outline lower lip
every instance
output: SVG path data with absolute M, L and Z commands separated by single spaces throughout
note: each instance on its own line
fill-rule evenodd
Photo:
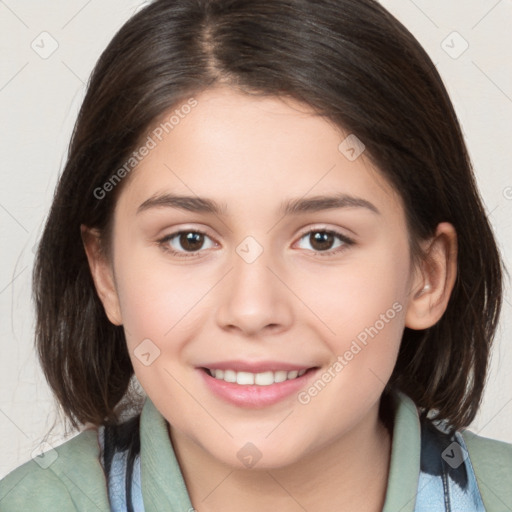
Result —
M 232 404 L 240 407 L 255 408 L 260 408 L 272 405 L 300 391 L 312 377 L 317 372 L 318 368 L 314 368 L 309 370 L 300 377 L 290 380 L 265 386 L 255 385 L 240 385 L 236 383 L 230 383 L 223 380 L 212 377 L 203 369 L 198 370 L 210 390 L 217 396 Z

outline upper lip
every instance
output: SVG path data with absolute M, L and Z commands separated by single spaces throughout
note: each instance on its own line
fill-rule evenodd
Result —
M 200 367 L 210 369 L 230 370 L 239 371 L 244 371 L 252 373 L 259 373 L 269 371 L 292 371 L 296 370 L 299 371 L 305 369 L 313 368 L 315 366 L 308 365 L 292 364 L 287 362 L 273 361 L 261 361 L 257 362 L 234 360 L 228 360 L 230 361 L 213 362 L 200 365 Z

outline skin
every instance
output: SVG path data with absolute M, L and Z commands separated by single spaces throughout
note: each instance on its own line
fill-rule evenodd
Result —
M 123 185 L 114 213 L 112 252 L 106 258 L 99 249 L 99 232 L 82 226 L 83 239 L 96 287 L 110 321 L 124 327 L 135 373 L 149 397 L 171 426 L 169 434 L 195 508 L 201 511 L 252 511 L 278 508 L 284 511 L 381 510 L 385 500 L 392 438 L 378 414 L 380 396 L 394 368 L 404 327 L 423 329 L 435 324 L 445 311 L 456 273 L 456 233 L 449 223 L 440 224 L 434 237 L 421 243 L 428 255 L 423 265 L 412 266 L 404 211 L 400 196 L 363 155 L 351 162 L 337 148 L 347 134 L 294 100 L 249 96 L 222 86 L 197 95 L 198 105 L 146 156 Z M 356 356 L 306 405 L 299 403 L 295 394 L 273 405 L 255 410 L 234 406 L 214 396 L 204 384 L 196 367 L 207 362 L 231 359 L 261 360 L 270 359 L 321 367 L 321 374 L 349 349 L 353 340 L 397 302 L 402 308 Z M 362 198 L 376 206 L 379 213 L 358 206 L 281 216 L 277 209 L 282 201 L 336 192 Z M 226 214 L 199 213 L 162 206 L 136 211 L 148 199 L 162 192 L 207 197 L 227 207 Z M 206 230 L 207 236 L 192 257 L 180 257 L 165 251 L 160 239 L 181 230 Z M 322 246 L 305 233 L 332 229 L 355 242 L 350 246 L 335 237 L 324 249 L 340 252 L 321 257 Z M 143 365 L 133 351 L 148 337 L 161 352 L 150 366 Z M 250 264 L 235 251 L 247 236 L 253 237 L 264 251 Z M 261 451 L 261 458 L 253 468 L 246 468 L 236 454 L 249 441 Z M 165 246 L 189 255 L 177 236 Z

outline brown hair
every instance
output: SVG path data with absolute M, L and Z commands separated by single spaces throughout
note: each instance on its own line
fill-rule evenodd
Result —
M 94 287 L 81 239 L 80 224 L 97 228 L 107 235 L 115 202 L 124 182 L 100 199 L 97 192 L 127 160 L 154 121 L 167 110 L 215 84 L 224 83 L 247 93 L 295 98 L 313 107 L 318 113 L 364 141 L 367 156 L 399 192 L 404 203 L 413 255 L 417 255 L 418 241 L 432 236 L 439 221 L 452 222 L 458 234 L 458 276 L 445 315 L 431 328 L 421 331 L 405 329 L 396 366 L 385 390 L 398 389 L 410 396 L 425 415 L 434 409 L 455 428 L 469 425 L 479 407 L 486 377 L 489 352 L 499 316 L 502 294 L 502 263 L 477 190 L 471 164 L 454 109 L 434 64 L 410 32 L 374 0 L 157 0 L 130 19 L 113 38 L 96 65 L 75 126 L 67 159 L 39 246 L 34 271 L 34 295 L 37 313 L 36 344 L 45 375 L 62 409 L 73 426 L 88 422 L 98 425 L 118 421 L 133 371 L 122 328 L 109 323 Z

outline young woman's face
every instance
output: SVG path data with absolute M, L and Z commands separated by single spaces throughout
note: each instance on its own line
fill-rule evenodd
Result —
M 143 388 L 174 429 L 217 460 L 243 468 L 245 455 L 260 457 L 258 467 L 278 467 L 293 463 L 377 418 L 378 401 L 395 365 L 411 291 L 412 273 L 405 216 L 399 196 L 366 159 L 348 136 L 298 103 L 245 95 L 220 87 L 196 96 L 197 106 L 181 110 L 181 117 L 161 140 L 149 133 L 156 144 L 133 172 L 120 195 L 114 215 L 112 260 L 117 294 L 119 322 L 123 323 L 135 372 Z M 209 376 L 204 368 L 222 371 L 229 382 Z M 295 376 L 293 370 L 309 370 L 296 379 L 272 384 L 276 380 Z

